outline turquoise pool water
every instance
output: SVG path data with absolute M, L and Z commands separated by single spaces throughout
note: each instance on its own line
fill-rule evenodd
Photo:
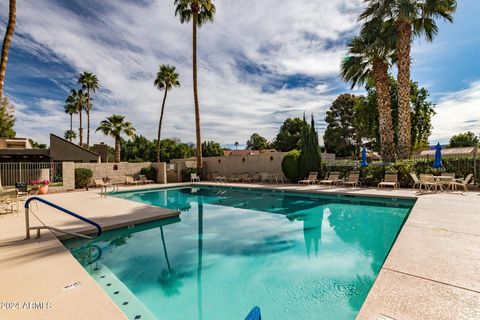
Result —
M 106 232 L 98 239 L 85 241 L 78 239 L 69 240 L 64 243 L 85 268 L 127 315 L 131 319 L 183 320 L 188 319 L 221 320 L 243 320 L 253 306 L 258 305 L 262 312 L 262 319 L 354 319 L 365 299 L 414 201 L 337 196 L 327 196 L 215 187 L 188 187 L 184 188 L 122 193 L 114 195 L 121 198 L 179 210 L 181 217 Z

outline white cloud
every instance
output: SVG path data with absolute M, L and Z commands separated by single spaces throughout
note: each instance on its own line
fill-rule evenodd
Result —
M 217 13 L 214 23 L 203 26 L 199 32 L 199 56 L 200 96 L 203 140 L 213 139 L 225 144 L 246 140 L 253 131 L 273 139 L 281 121 L 288 116 L 301 116 L 303 111 L 312 112 L 320 119 L 334 97 L 329 91 L 338 85 L 331 79 L 337 76 L 341 59 L 345 51 L 343 39 L 357 29 L 356 18 L 363 4 L 363 0 L 305 1 L 276 0 L 248 1 L 223 0 L 216 1 Z M 124 114 L 137 128 L 138 133 L 155 138 L 162 94 L 153 88 L 152 82 L 159 63 L 175 64 L 181 76 L 182 87 L 169 93 L 162 136 L 178 137 L 188 141 L 195 141 L 191 73 L 191 25 L 182 25 L 174 14 L 173 1 L 151 1 L 148 6 L 141 6 L 132 2 L 101 2 L 104 9 L 96 16 L 83 16 L 50 0 L 43 1 L 41 7 L 35 0 L 25 0 L 17 4 L 17 34 L 14 38 L 15 45 L 38 55 L 47 61 L 63 61 L 79 72 L 85 70 L 96 72 L 102 87 L 101 93 L 95 96 L 95 110 L 92 114 L 92 129 L 96 127 L 101 119 L 112 113 Z M 14 96 L 18 109 L 17 131 L 22 135 L 32 136 L 44 142 L 50 131 L 60 135 L 68 126 L 68 118 L 63 111 L 63 100 L 51 101 L 39 95 L 35 104 L 40 113 L 29 112 L 21 96 Z M 311 87 L 263 91 L 261 86 L 300 74 L 320 79 Z M 254 64 L 262 70 L 256 76 L 238 67 L 239 59 Z M 99 134 L 93 134 L 93 141 L 109 140 Z M 33 131 L 29 123 L 35 123 Z M 0 8 L 4 13 L 5 3 Z
M 466 89 L 446 94 L 439 99 L 436 108 L 437 115 L 433 119 L 433 127 L 434 127 L 430 141 L 434 143 L 438 141 L 443 143 L 448 142 L 450 137 L 454 134 L 462 132 L 471 131 L 478 135 L 480 131 L 480 80 L 472 83 Z

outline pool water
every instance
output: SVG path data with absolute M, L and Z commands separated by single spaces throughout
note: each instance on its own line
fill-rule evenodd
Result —
M 130 319 L 155 319 L 242 320 L 255 305 L 260 307 L 263 319 L 354 319 L 361 307 L 398 233 L 414 202 L 409 200 L 298 194 L 236 188 L 204 187 L 186 187 L 173 189 L 117 193 L 117 197 L 182 211 L 179 217 L 106 232 L 95 240 L 72 239 L 64 242 L 72 253 L 119 306 Z

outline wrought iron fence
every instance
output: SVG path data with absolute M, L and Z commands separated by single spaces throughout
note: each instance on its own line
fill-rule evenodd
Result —
M 62 162 L 40 162 L 38 163 L 0 163 L 0 185 L 5 186 L 14 186 L 18 182 L 23 182 L 30 185 L 33 180 L 43 179 L 41 180 L 48 180 L 51 182 L 62 182 Z

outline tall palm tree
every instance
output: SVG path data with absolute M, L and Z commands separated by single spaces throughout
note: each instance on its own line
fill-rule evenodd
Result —
M 235 145 L 235 149 L 238 150 L 239 144 L 239 142 L 235 142 L 234 145 Z
M 174 5 L 176 6 L 175 15 L 180 17 L 181 23 L 189 22 L 192 21 L 192 47 L 193 53 L 192 57 L 193 61 L 192 65 L 193 73 L 193 88 L 195 112 L 196 134 L 196 144 L 197 172 L 202 168 L 202 150 L 200 126 L 200 115 L 198 93 L 197 70 L 197 28 L 201 27 L 205 22 L 213 21 L 216 10 L 213 0 L 175 0 Z
M 76 139 L 77 136 L 75 131 L 70 129 L 71 130 L 66 130 L 64 133 L 64 137 L 65 139 L 70 141 L 71 142 Z
M 364 85 L 368 80 L 373 80 L 377 93 L 377 98 L 379 117 L 380 142 L 383 159 L 387 161 L 393 161 L 395 156 L 394 133 L 392 119 L 390 88 L 388 72 L 390 62 L 394 55 L 394 31 L 392 25 L 383 23 L 381 19 L 374 19 L 366 24 L 362 29 L 360 35 L 353 38 L 349 44 L 349 56 L 344 59 L 341 68 L 341 75 L 346 81 L 351 83 L 353 88 L 357 85 Z
M 78 113 L 77 107 L 74 103 L 68 102 L 65 103 L 64 109 L 65 113 L 69 114 L 70 118 L 70 131 L 73 131 L 73 115 Z M 69 100 L 67 97 L 67 101 Z
M 411 47 L 412 40 L 414 36 L 424 36 L 428 41 L 432 41 L 438 30 L 435 20 L 437 18 L 442 18 L 450 22 L 454 21 L 452 15 L 456 8 L 456 0 L 369 0 L 370 3 L 360 17 L 362 19 L 372 19 L 379 18 L 394 24 L 397 38 L 396 45 L 396 57 L 398 69 L 397 79 L 398 87 L 398 117 L 399 121 L 398 132 L 398 155 L 401 159 L 410 157 L 412 147 L 411 136 L 411 112 L 410 103 L 411 87 L 410 83 Z
M 82 89 L 86 91 L 86 98 L 87 104 L 85 109 L 87 117 L 87 148 L 90 144 L 90 112 L 92 109 L 91 101 L 90 92 L 91 91 L 95 93 L 99 88 L 99 82 L 96 75 L 92 73 L 84 71 L 79 77 L 78 82 L 82 85 Z
M 160 150 L 161 128 L 163 119 L 164 111 L 165 104 L 167 96 L 167 92 L 173 87 L 179 87 L 180 83 L 178 79 L 180 75 L 176 71 L 176 67 L 168 65 L 160 65 L 156 78 L 154 81 L 154 86 L 159 90 L 165 90 L 164 94 L 161 111 L 158 130 L 157 145 L 157 162 L 160 162 Z
M 71 104 L 75 106 L 78 114 L 79 114 L 79 145 L 83 147 L 83 135 L 82 116 L 82 112 L 85 107 L 86 101 L 86 96 L 81 89 L 77 90 L 76 89 L 72 89 L 69 96 L 67 97 L 66 102 L 67 105 Z
M 11 41 L 13 37 L 16 20 L 16 0 L 9 0 L 9 17 L 6 30 L 5 35 L 3 42 L 1 55 L 0 62 L 0 98 L 3 97 L 3 89 L 5 76 L 8 57 L 8 53 Z
M 100 131 L 105 135 L 113 137 L 115 140 L 115 148 L 114 155 L 116 164 L 120 162 L 121 135 L 124 134 L 130 137 L 135 137 L 135 129 L 130 122 L 126 121 L 124 116 L 114 114 L 114 115 L 106 118 L 106 120 L 101 121 L 100 125 L 95 132 Z

